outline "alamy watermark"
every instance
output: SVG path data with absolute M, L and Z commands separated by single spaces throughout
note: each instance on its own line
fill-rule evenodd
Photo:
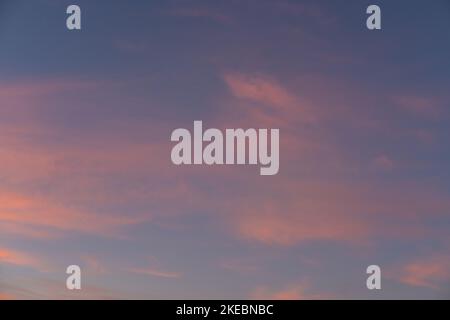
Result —
M 218 129 L 212 128 L 208 129 L 203 132 L 203 125 L 202 121 L 194 121 L 193 134 L 187 129 L 180 128 L 173 131 L 171 137 L 171 142 L 178 142 L 173 148 L 171 154 L 171 159 L 174 165 L 189 165 L 193 164 L 198 165 L 204 164 L 209 165 L 243 165 L 247 164 L 252 165 L 261 165 L 260 172 L 261 175 L 276 175 L 279 171 L 279 129 L 226 129 L 224 133 Z M 270 153 L 269 150 L 269 137 L 270 139 Z

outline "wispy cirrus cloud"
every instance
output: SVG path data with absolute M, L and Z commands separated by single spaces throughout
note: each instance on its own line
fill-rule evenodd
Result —
M 183 273 L 170 270 L 163 265 L 160 260 L 153 256 L 149 256 L 151 257 L 147 257 L 147 264 L 142 267 L 131 267 L 126 270 L 134 274 L 154 277 L 174 279 L 182 277 Z
M 312 109 L 282 85 L 275 80 L 267 76 L 246 74 L 235 72 L 224 73 L 223 78 L 231 93 L 235 98 L 245 100 L 252 102 L 258 103 L 258 111 L 262 112 L 261 106 L 266 106 L 265 115 L 273 120 L 280 117 L 286 120 L 292 120 L 294 115 L 299 122 L 314 122 L 317 116 Z
M 50 233 L 55 230 L 61 232 L 77 232 L 94 234 L 113 235 L 115 230 L 121 226 L 132 225 L 142 221 L 142 218 L 133 218 L 121 216 L 103 215 L 90 211 L 72 207 L 58 203 L 47 198 L 27 195 L 0 190 L 0 228 L 3 223 L 7 225 L 16 225 L 15 231 L 23 234 L 30 230 L 30 236 L 39 235 L 46 232 Z
M 239 98 L 253 100 L 257 102 L 270 105 L 271 106 L 289 109 L 295 102 L 295 97 L 279 84 L 275 82 L 275 81 L 259 75 L 248 75 L 240 73 L 228 73 L 224 75 L 224 80 L 229 87 L 232 94 Z

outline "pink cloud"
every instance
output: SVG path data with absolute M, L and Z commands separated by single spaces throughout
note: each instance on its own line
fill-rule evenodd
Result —
M 23 233 L 27 231 L 27 227 L 34 226 L 38 228 L 44 228 L 55 229 L 62 232 L 76 231 L 78 232 L 107 235 L 111 235 L 118 227 L 135 224 L 142 220 L 142 218 L 132 218 L 124 216 L 106 215 L 101 215 L 91 212 L 62 205 L 55 201 L 40 197 L 21 194 L 0 190 L 0 224 L 5 223 L 8 225 L 15 224 L 20 226 Z
M 271 12 L 275 12 L 278 14 L 296 15 L 304 17 L 307 16 L 314 18 L 314 21 L 318 21 L 319 23 L 328 24 L 332 23 L 336 21 L 336 17 L 330 14 L 330 12 L 326 11 L 324 7 L 319 5 L 316 3 L 301 3 L 282 0 L 273 2 L 273 1 L 266 2 Z M 257 3 L 261 5 L 262 0 Z
M 12 235 L 17 237 L 21 237 L 39 239 L 53 239 L 61 237 L 61 233 L 54 230 L 49 230 L 44 227 L 39 227 L 35 225 L 21 224 L 16 222 L 12 222 L 0 221 L 0 233 L 7 235 Z
M 75 290 L 71 291 L 66 289 L 64 285 L 60 285 L 62 281 L 48 278 L 36 278 L 29 282 L 30 287 L 37 288 L 35 292 L 31 292 L 31 294 L 23 293 L 20 299 L 36 299 L 37 296 L 41 299 L 54 300 L 116 300 L 121 297 L 127 297 L 123 293 L 101 286 L 93 285 L 86 283 L 82 284 L 82 290 Z
M 21 252 L 5 248 L 0 248 L 0 263 L 4 263 L 19 266 L 30 267 L 36 269 L 43 269 L 43 263 L 38 259 L 28 254 Z
M 310 294 L 310 288 L 304 284 L 293 284 L 295 285 L 290 285 L 278 290 L 273 289 L 266 286 L 259 286 L 250 294 L 250 298 L 256 300 L 309 300 L 326 299 L 330 299 L 329 296 L 314 294 Z
M 160 261 L 156 258 L 152 256 L 148 258 L 150 266 L 142 267 L 133 267 L 128 269 L 128 271 L 132 273 L 137 274 L 148 276 L 164 278 L 179 278 L 183 275 L 181 273 L 172 271 L 168 271 L 167 268 L 163 267 Z
M 225 259 L 219 263 L 220 267 L 226 270 L 242 274 L 253 274 L 253 275 L 259 272 L 261 268 L 260 267 L 260 266 L 253 262 L 241 259 Z
M 387 155 L 385 154 L 381 154 L 373 159 L 373 165 L 378 168 L 385 170 L 391 170 L 394 166 L 395 165 L 393 160 Z
M 69 93 L 91 93 L 96 89 L 105 84 L 104 82 L 97 82 L 78 79 L 65 78 L 43 79 L 36 80 L 31 78 L 22 80 L 17 82 L 5 83 L 0 82 L 0 105 L 2 106 L 0 110 L 0 120 L 8 119 L 8 122 L 15 121 L 20 127 L 24 123 L 29 124 L 36 120 L 44 110 L 48 110 L 52 106 L 47 102 L 52 98 L 59 97 Z
M 413 95 L 401 95 L 394 97 L 394 102 L 400 107 L 404 110 L 412 114 L 425 116 L 434 118 L 439 115 L 440 111 L 439 105 L 436 99 L 429 98 Z
M 336 186 L 306 182 L 290 182 L 285 180 L 266 191 L 271 196 L 264 200 L 258 200 L 248 197 L 239 202 L 235 200 L 235 205 L 228 211 L 237 213 L 231 217 L 231 225 L 237 235 L 241 238 L 259 242 L 270 245 L 290 246 L 305 242 L 319 240 L 361 242 L 365 240 L 371 231 L 370 224 L 367 220 L 367 212 L 364 211 L 368 206 L 360 196 L 361 191 L 354 193 L 350 187 Z M 265 193 L 259 196 L 264 197 Z
M 59 93 L 65 91 L 71 91 L 75 90 L 92 88 L 97 86 L 97 84 L 92 82 L 70 79 L 51 79 L 44 81 L 36 81 L 32 79 L 15 83 L 0 83 L 0 99 L 3 103 L 7 102 L 1 100 L 8 98 L 28 96 L 30 97 L 43 96 L 47 96 L 55 93 Z
M 170 11 L 171 15 L 182 17 L 197 18 L 202 18 L 206 19 L 222 24 L 229 24 L 233 22 L 233 20 L 230 16 L 207 7 L 183 8 L 180 7 Z
M 245 213 L 236 221 L 239 234 L 246 238 L 269 244 L 290 246 L 304 241 L 319 240 L 357 241 L 357 239 L 361 240 L 367 233 L 367 225 L 360 219 L 344 216 L 340 217 L 335 215 L 317 215 L 312 212 L 309 214 L 303 214 L 297 210 L 298 214 L 294 214 L 295 211 L 277 212 L 276 207 L 272 212 L 265 213 L 263 208 L 259 208 L 261 209 L 253 214 Z M 266 203 L 265 207 L 271 206 Z
M 233 95 L 239 98 L 253 100 L 257 102 L 264 103 L 274 106 L 285 108 L 288 108 L 295 103 L 295 97 L 291 95 L 288 91 L 274 81 L 260 76 L 252 76 L 236 73 L 229 73 L 224 76 L 224 80 L 229 87 Z
M 430 144 L 434 143 L 436 138 L 434 134 L 432 132 L 425 130 L 418 130 L 413 133 L 413 134 L 419 141 L 426 144 Z
M 231 93 L 235 98 L 261 104 L 260 108 L 251 111 L 258 113 L 254 114 L 259 117 L 266 117 L 273 120 L 282 117 L 284 121 L 295 118 L 301 122 L 312 122 L 316 120 L 316 116 L 312 111 L 310 107 L 303 102 L 295 95 L 275 80 L 267 76 L 257 75 L 251 75 L 239 73 L 226 73 L 223 77 Z M 269 108 L 265 111 L 263 107 Z
M 97 275 L 102 275 L 108 273 L 108 268 L 96 257 L 92 255 L 86 255 L 81 258 L 84 260 L 84 265 L 86 266 L 86 270 L 91 273 Z
M 408 285 L 423 287 L 434 289 L 439 289 L 441 284 L 450 282 L 450 257 L 445 255 L 436 255 L 431 257 L 424 257 L 423 259 L 410 262 L 403 267 L 400 272 L 400 281 Z
M 172 272 L 155 269 L 149 268 L 143 268 L 145 269 L 137 268 L 133 268 L 129 270 L 129 271 L 133 273 L 150 276 L 166 278 L 180 278 L 181 274 L 177 272 Z
M 423 237 L 433 231 L 423 224 L 424 219 L 441 215 L 450 209 L 450 202 L 447 197 L 432 190 L 407 186 L 384 187 L 360 184 L 304 181 L 304 182 L 285 180 L 266 188 L 260 187 L 259 201 L 248 194 L 242 199 L 235 199 L 233 203 L 227 206 L 228 212 L 235 213 L 228 217 L 231 228 L 239 238 L 259 242 L 267 245 L 290 246 L 313 241 L 329 241 L 363 245 L 381 236 L 395 238 L 399 237 L 415 239 Z M 409 224 L 403 224 L 406 218 Z M 266 196 L 265 200 L 260 199 Z

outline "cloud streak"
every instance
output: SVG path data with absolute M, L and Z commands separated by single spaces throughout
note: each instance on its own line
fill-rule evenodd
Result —
M 436 255 L 429 257 L 425 257 L 408 263 L 402 268 L 401 273 L 400 281 L 405 284 L 415 287 L 423 287 L 436 290 L 449 283 L 450 279 L 450 258 L 445 255 Z
M 17 266 L 26 267 L 30 267 L 36 269 L 43 269 L 43 263 L 36 258 L 28 254 L 14 250 L 9 249 L 0 247 L 0 263 L 3 263 Z

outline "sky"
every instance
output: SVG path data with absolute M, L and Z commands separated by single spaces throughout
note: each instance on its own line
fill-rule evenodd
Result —
M 450 3 L 445 0 L 349 1 L 238 0 L 216 1 L 32 0 L 0 0 L 0 299 L 450 299 L 450 149 L 447 142 L 450 135 Z M 280 172 L 274 176 L 260 176 L 258 166 L 175 166 L 171 161 L 171 132 L 177 128 L 192 129 L 194 120 L 202 120 L 205 128 L 280 128 Z M 82 7 L 82 31 L 69 31 L 66 27 L 66 9 L 72 3 Z M 66 290 L 66 266 L 76 264 L 82 268 L 82 291 Z M 382 9 L 382 30 L 369 31 L 366 27 L 366 8 L 375 3 Z M 382 290 L 366 289 L 366 267 L 375 264 L 382 268 Z

